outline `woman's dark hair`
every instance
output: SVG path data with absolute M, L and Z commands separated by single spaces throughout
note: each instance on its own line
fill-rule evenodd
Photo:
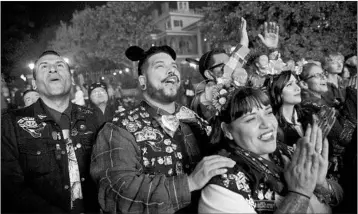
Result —
M 310 74 L 309 73 L 313 67 L 318 66 L 316 67 L 320 67 L 320 66 L 314 63 L 308 63 L 304 65 L 301 73 L 299 76 L 301 80 L 306 81 L 307 77 L 308 79 Z
M 292 74 L 297 80 L 298 78 L 290 71 L 283 71 L 281 74 L 274 77 L 270 86 L 268 86 L 268 89 L 273 109 L 275 114 L 278 112 L 283 103 L 283 101 L 281 97 L 282 93 L 283 90 L 286 85 L 290 79 Z
M 228 124 L 244 115 L 245 114 L 251 112 L 255 107 L 259 108 L 263 108 L 264 106 L 271 105 L 271 102 L 269 97 L 265 92 L 258 88 L 245 87 L 243 88 L 239 88 L 232 92 L 232 96 L 228 96 L 227 105 L 219 114 L 215 119 L 213 127 L 213 131 L 211 137 L 211 143 L 216 144 L 220 142 L 223 138 L 223 132 L 221 128 L 221 122 L 224 122 Z

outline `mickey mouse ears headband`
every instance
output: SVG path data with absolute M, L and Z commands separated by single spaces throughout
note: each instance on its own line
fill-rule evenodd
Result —
M 140 75 L 143 73 L 142 72 L 141 68 L 144 62 L 151 56 L 158 53 L 162 53 L 161 52 L 169 54 L 173 59 L 174 60 L 176 60 L 176 54 L 174 50 L 170 47 L 166 45 L 162 46 L 152 46 L 149 50 L 145 51 L 141 48 L 137 46 L 132 46 L 128 48 L 125 52 L 126 57 L 132 61 L 139 61 L 138 68 L 138 75 Z

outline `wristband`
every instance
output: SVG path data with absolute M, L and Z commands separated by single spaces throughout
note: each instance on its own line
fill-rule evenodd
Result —
M 300 195 L 309 199 L 311 198 L 309 196 L 302 193 L 301 193 L 294 191 L 289 190 L 288 192 L 294 193 Z

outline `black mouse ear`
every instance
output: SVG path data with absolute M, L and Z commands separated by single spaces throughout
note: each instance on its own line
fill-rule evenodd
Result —
M 132 46 L 128 48 L 125 52 L 126 57 L 132 61 L 137 61 L 141 59 L 145 56 L 145 51 L 141 48 L 137 46 Z

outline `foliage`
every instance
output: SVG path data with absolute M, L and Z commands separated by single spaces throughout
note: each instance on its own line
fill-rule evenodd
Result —
M 20 60 L 22 55 L 26 55 L 26 52 L 28 52 L 28 49 L 34 42 L 33 38 L 27 33 L 33 28 L 33 24 L 30 20 L 30 18 L 27 10 L 28 8 L 20 3 L 8 2 L 2 2 L 2 6 L 3 12 L 1 17 L 3 21 L 2 22 L 1 41 L 2 39 L 1 52 L 1 73 L 3 74 L 5 81 L 9 83 L 15 80 L 16 73 L 21 73 L 22 69 L 19 65 Z M 19 14 L 16 16 L 12 15 L 14 14 Z
M 292 58 L 298 61 L 301 57 L 319 59 L 325 51 L 339 51 L 344 55 L 357 54 L 357 2 L 270 2 L 209 2 L 208 6 L 202 9 L 204 16 L 202 30 L 213 46 L 222 44 L 226 42 L 233 44 L 237 43 L 240 39 L 239 28 L 240 18 L 243 17 L 247 20 L 247 28 L 249 32 L 250 46 L 258 47 L 260 42 L 257 35 L 263 32 L 263 23 L 266 21 L 274 21 L 278 23 L 280 27 L 280 51 L 285 58 Z
M 124 54 L 125 50 L 131 45 L 143 46 L 148 43 L 148 37 L 152 29 L 151 23 L 151 18 L 147 9 L 152 4 L 149 2 L 109 2 L 105 5 L 94 8 L 85 8 L 84 10 L 74 13 L 70 23 L 66 23 L 62 22 L 56 33 L 56 38 L 50 43 L 51 47 L 74 60 L 74 63 L 80 67 L 86 67 L 89 72 L 94 72 L 99 68 L 94 68 L 89 64 L 97 62 L 101 64 L 101 69 L 113 69 L 113 63 L 121 68 L 134 66 L 132 62 L 127 59 Z M 105 61 L 112 61 L 106 65 Z

